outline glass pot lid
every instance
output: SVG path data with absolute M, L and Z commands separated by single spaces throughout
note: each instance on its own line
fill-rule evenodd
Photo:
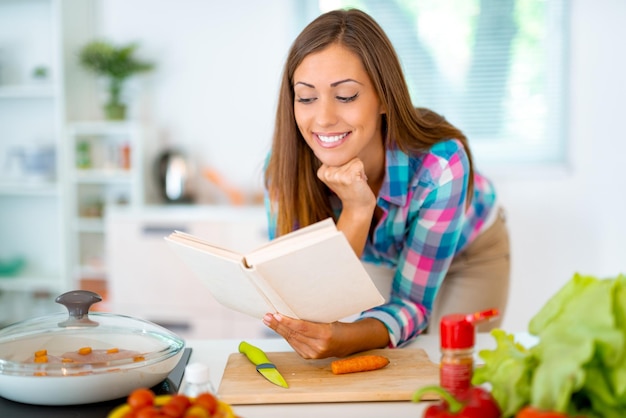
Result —
M 86 375 L 115 372 L 153 366 L 180 353 L 184 346 L 184 341 L 168 330 L 151 322 L 127 316 L 108 313 L 89 313 L 91 305 L 102 300 L 98 294 L 89 291 L 78 290 L 65 293 L 57 297 L 55 301 L 67 307 L 68 313 L 53 314 L 22 321 L 0 330 L 0 375 L 31 376 L 53 376 Z

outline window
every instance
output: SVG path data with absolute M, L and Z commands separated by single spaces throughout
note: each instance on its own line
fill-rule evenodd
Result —
M 428 107 L 442 114 L 468 136 L 475 157 L 481 164 L 538 163 L 561 163 L 565 161 L 565 38 L 565 2 L 560 0 L 319 0 L 320 12 L 347 7 L 357 7 L 369 13 L 385 30 L 395 47 L 402 63 L 415 106 Z

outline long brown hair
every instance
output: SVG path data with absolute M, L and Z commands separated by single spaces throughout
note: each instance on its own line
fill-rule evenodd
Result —
M 320 51 L 337 42 L 359 56 L 386 112 L 383 116 L 383 139 L 388 146 L 396 146 L 404 152 L 422 151 L 443 140 L 455 138 L 462 142 L 470 160 L 468 199 L 473 187 L 473 172 L 471 155 L 466 137 L 440 115 L 428 109 L 414 108 L 395 49 L 381 27 L 367 14 L 357 9 L 331 11 L 321 15 L 308 25 L 295 40 L 289 51 L 283 71 L 279 94 L 272 148 L 265 174 L 265 181 L 276 222 L 276 236 L 282 235 L 300 227 L 306 226 L 333 215 L 327 186 L 317 178 L 316 173 L 321 163 L 306 143 L 296 124 L 294 110 L 293 76 L 296 69 L 309 54 Z

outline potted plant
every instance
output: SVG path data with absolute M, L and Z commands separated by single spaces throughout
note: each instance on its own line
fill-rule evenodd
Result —
M 154 66 L 152 63 L 139 60 L 134 55 L 138 46 L 134 43 L 118 47 L 106 41 L 96 40 L 85 45 L 81 50 L 79 54 L 79 60 L 83 67 L 99 76 L 103 76 L 108 78 L 108 101 L 105 106 L 105 112 L 108 119 L 115 120 L 121 120 L 125 119 L 126 113 L 126 105 L 122 100 L 122 93 L 125 81 L 130 77 L 138 73 L 146 72 L 152 70 Z

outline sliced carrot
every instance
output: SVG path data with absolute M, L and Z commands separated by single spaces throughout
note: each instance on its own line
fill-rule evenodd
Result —
M 112 354 L 120 352 L 118 348 L 111 348 L 106 351 L 107 354 Z
M 133 359 L 134 362 L 138 362 L 146 360 L 145 359 L 145 357 L 140 355 L 136 356 Z
M 47 355 L 46 355 L 35 356 L 34 361 L 36 363 L 46 363 L 48 362 L 48 358 Z
M 83 347 L 79 349 L 78 348 L 78 353 L 82 355 L 86 355 L 91 354 L 92 350 L 92 348 L 90 347 Z
M 40 357 L 45 356 L 47 355 L 47 351 L 46 349 L 42 349 L 35 352 L 34 356 L 36 357 Z
M 375 355 L 363 355 L 334 361 L 331 364 L 331 369 L 334 374 L 342 374 L 376 370 L 384 367 L 389 364 L 389 360 L 387 357 Z

